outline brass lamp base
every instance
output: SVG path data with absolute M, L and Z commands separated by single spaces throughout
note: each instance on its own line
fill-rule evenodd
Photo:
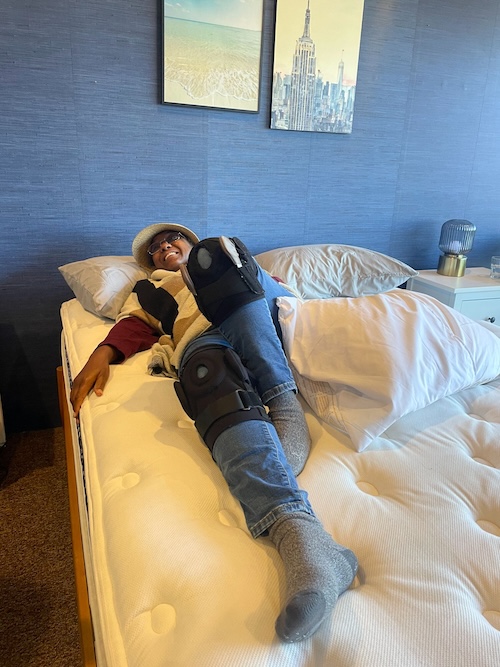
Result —
M 445 254 L 440 256 L 437 269 L 437 273 L 447 276 L 454 277 L 461 277 L 464 275 L 466 266 L 466 255 L 459 255 Z

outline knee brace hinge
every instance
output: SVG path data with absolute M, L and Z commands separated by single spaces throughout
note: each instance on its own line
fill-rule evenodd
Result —
M 208 447 L 212 450 L 215 440 L 225 430 L 243 421 L 256 420 L 271 422 L 260 397 L 254 390 L 247 371 L 237 354 L 230 348 L 221 346 L 200 349 L 188 359 L 181 372 L 180 379 L 174 385 L 178 397 L 185 411 L 195 422 L 195 426 Z

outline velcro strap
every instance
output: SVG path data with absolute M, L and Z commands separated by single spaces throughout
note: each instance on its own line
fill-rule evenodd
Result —
M 196 420 L 195 425 L 201 436 L 205 438 L 206 433 L 212 424 L 217 420 L 230 414 L 236 413 L 240 411 L 248 411 L 255 408 L 257 411 L 255 419 L 262 419 L 266 421 L 270 420 L 260 398 L 255 392 L 239 389 L 218 399 L 208 406 L 203 411 Z

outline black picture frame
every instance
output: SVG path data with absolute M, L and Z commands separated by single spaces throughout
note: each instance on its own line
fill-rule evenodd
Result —
M 173 3 L 162 0 L 162 87 L 161 102 L 165 104 L 210 108 L 255 113 L 259 111 L 262 44 L 263 0 L 248 0 L 242 3 L 231 0 L 206 0 L 202 3 L 194 3 L 184 0 Z

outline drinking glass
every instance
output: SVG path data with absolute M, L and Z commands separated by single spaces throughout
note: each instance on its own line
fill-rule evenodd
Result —
M 500 280 L 500 255 L 496 255 L 498 256 L 492 256 L 491 259 L 490 278 L 498 280 Z

